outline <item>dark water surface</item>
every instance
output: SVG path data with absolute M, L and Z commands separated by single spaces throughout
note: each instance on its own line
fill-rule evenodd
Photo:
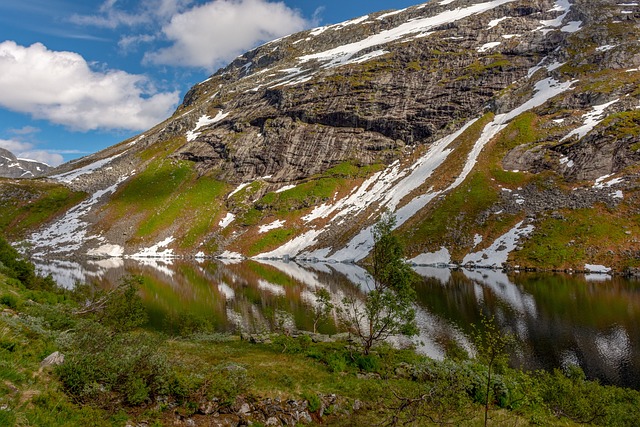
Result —
M 494 270 L 452 270 L 426 267 L 415 267 L 422 279 L 418 286 L 418 318 L 421 334 L 417 339 L 419 349 L 432 357 L 443 358 L 449 351 L 474 350 L 469 338 L 471 325 L 480 323 L 481 315 L 494 316 L 503 331 L 514 333 L 520 345 L 512 353 L 512 364 L 529 370 L 561 368 L 570 364 L 579 364 L 590 378 L 597 378 L 603 383 L 640 388 L 640 282 L 606 275 L 574 275 L 517 273 L 508 275 Z M 60 284 L 70 288 L 77 282 L 88 282 L 100 287 L 112 287 L 128 274 L 141 275 L 144 279 L 142 294 L 150 315 L 149 327 L 173 333 L 205 328 L 223 332 L 250 331 L 267 331 L 282 325 L 312 331 L 313 321 L 309 313 L 315 301 L 313 291 L 319 287 L 329 289 L 336 304 L 347 294 L 365 291 L 370 280 L 363 269 L 350 264 L 300 264 L 275 261 L 245 261 L 233 263 L 214 261 L 196 262 L 154 259 L 134 260 L 111 259 L 78 263 L 66 261 L 34 261 L 44 274 L 51 273 Z M 320 332 L 331 333 L 336 331 L 335 321 L 320 324 Z

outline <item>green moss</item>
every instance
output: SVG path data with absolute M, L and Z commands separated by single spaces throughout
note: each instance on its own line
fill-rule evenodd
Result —
M 411 71 L 421 71 L 422 69 L 422 67 L 419 61 L 411 61 L 406 64 L 406 69 L 407 69 Z
M 619 139 L 627 137 L 637 137 L 640 133 L 640 109 L 613 114 L 609 116 L 602 122 L 600 126 L 607 128 L 607 134 Z M 640 146 L 637 143 L 631 146 L 632 151 L 637 151 Z

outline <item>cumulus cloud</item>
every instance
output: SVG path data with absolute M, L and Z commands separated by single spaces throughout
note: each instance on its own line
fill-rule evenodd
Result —
M 296 10 L 290 8 L 281 2 L 271 2 L 264 0 L 216 0 L 175 15 L 162 27 L 162 32 L 166 39 L 171 42 L 171 46 L 145 54 L 145 61 L 158 64 L 200 67 L 211 70 L 226 63 L 257 44 L 302 30 L 311 24 Z
M 118 70 L 94 71 L 80 54 L 71 52 L 53 51 L 38 42 L 28 47 L 21 46 L 12 41 L 0 42 L 0 106 L 18 112 L 27 113 L 38 119 L 44 119 L 57 124 L 61 124 L 75 130 L 85 131 L 103 129 L 145 130 L 170 116 L 179 100 L 178 92 L 158 93 L 147 77 Z
M 57 153 L 36 149 L 33 144 L 14 140 L 8 140 L 0 139 L 0 148 L 3 148 L 13 153 L 17 158 L 33 160 L 53 166 L 57 166 L 63 163 L 63 156 Z

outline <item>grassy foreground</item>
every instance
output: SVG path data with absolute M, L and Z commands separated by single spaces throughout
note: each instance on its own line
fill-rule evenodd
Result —
M 484 425 L 485 403 L 489 392 L 488 425 L 550 425 L 569 426 L 578 424 L 632 426 L 640 421 L 640 392 L 586 381 L 578 367 L 567 372 L 521 372 L 497 363 L 488 383 L 486 362 L 470 360 L 462 350 L 454 351 L 450 360 L 434 361 L 411 351 L 380 347 L 366 357 L 348 341 L 316 342 L 307 334 L 292 336 L 276 334 L 257 341 L 219 334 L 205 328 L 177 328 L 183 335 L 166 336 L 143 329 L 147 317 L 137 293 L 136 280 L 132 277 L 116 289 L 102 293 L 82 286 L 73 291 L 59 289 L 51 279 L 36 276 L 33 266 L 22 259 L 4 240 L 0 239 L 0 426 L 61 426 L 286 425 L 300 424 L 350 426 L 390 425 Z M 43 367 L 41 361 L 57 350 L 65 356 L 62 363 Z

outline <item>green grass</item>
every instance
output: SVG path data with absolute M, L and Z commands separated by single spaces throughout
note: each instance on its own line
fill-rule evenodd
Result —
M 3 201 L 0 207 L 0 232 L 13 239 L 21 238 L 27 232 L 52 219 L 61 214 L 84 199 L 87 194 L 80 192 L 75 192 L 62 185 L 35 180 L 26 180 L 18 181 L 0 180 L 0 196 Z
M 126 217 L 131 217 L 137 214 L 141 219 L 137 225 L 134 237 L 141 239 L 155 236 L 163 230 L 177 226 L 180 235 L 179 246 L 184 249 L 194 249 L 215 226 L 213 220 L 220 211 L 221 205 L 221 197 L 227 189 L 227 184 L 207 176 L 198 177 L 190 162 L 161 159 L 150 163 L 148 167 L 125 185 L 114 195 L 109 205 L 112 223 Z
M 491 207 L 498 199 L 498 193 L 492 185 L 488 177 L 481 172 L 474 172 L 459 187 L 448 194 L 446 198 L 439 202 L 429 216 L 416 227 L 407 239 L 407 245 L 423 242 L 439 244 L 443 242 L 451 242 L 458 248 L 468 247 L 471 242 L 468 234 L 473 235 L 472 230 L 477 229 L 476 219 L 481 212 Z
M 640 230 L 637 217 L 631 221 L 623 212 L 610 211 L 602 207 L 596 207 L 588 209 L 562 210 L 561 214 L 564 219 L 559 219 L 549 216 L 538 224 L 528 240 L 524 241 L 523 250 L 516 253 L 516 260 L 520 265 L 544 268 L 564 268 L 583 269 L 585 263 L 605 265 L 612 267 L 618 265 L 620 261 L 613 249 L 623 248 L 630 243 L 628 232 L 636 236 Z M 637 266 L 639 262 L 626 259 L 626 266 Z M 599 218 L 595 222 L 592 218 Z
M 272 192 L 268 193 L 255 203 L 255 207 L 263 213 L 275 213 L 279 215 L 285 215 L 291 212 L 319 205 L 333 198 L 336 192 L 346 184 L 347 180 L 366 177 L 383 167 L 378 164 L 366 166 L 359 166 L 351 162 L 343 162 L 329 169 L 323 173 L 312 177 L 308 180 L 297 185 L 295 187 L 279 193 Z
M 295 233 L 295 229 L 283 228 L 272 230 L 260 235 L 261 236 L 250 247 L 248 254 L 250 256 L 254 256 L 267 250 L 275 248 L 287 242 Z

